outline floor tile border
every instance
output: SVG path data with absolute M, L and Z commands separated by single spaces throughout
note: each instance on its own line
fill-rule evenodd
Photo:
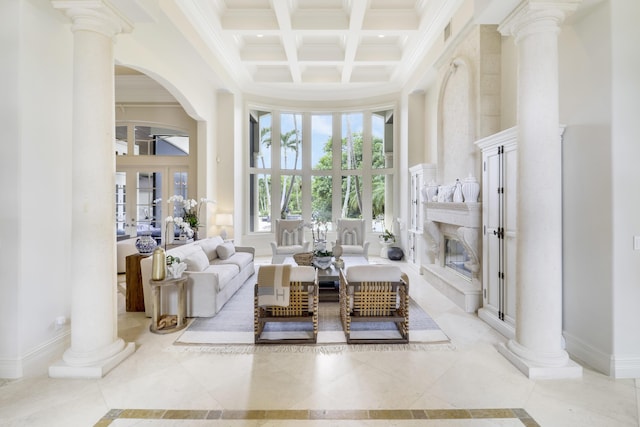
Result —
M 456 419 L 518 419 L 526 427 L 539 427 L 538 423 L 522 408 L 478 408 L 474 409 L 386 409 L 364 410 L 203 410 L 151 409 L 113 409 L 107 412 L 93 427 L 108 427 L 112 422 L 118 419 L 151 419 L 192 420 L 196 419 L 209 420 L 341 420 L 410 420 L 418 419 L 433 420 Z

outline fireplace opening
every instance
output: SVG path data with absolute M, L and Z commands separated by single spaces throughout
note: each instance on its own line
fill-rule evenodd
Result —
M 449 238 L 446 238 L 445 243 L 445 256 L 444 263 L 445 267 L 452 270 L 471 282 L 472 276 L 472 272 L 464 266 L 470 259 L 466 250 L 462 244 L 457 240 Z

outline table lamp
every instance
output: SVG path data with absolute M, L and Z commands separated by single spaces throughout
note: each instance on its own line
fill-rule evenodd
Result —
M 220 236 L 223 240 L 227 240 L 227 232 L 225 227 L 229 227 L 233 226 L 233 218 L 232 214 L 224 213 L 219 213 L 215 215 L 215 221 L 216 225 L 220 227 Z

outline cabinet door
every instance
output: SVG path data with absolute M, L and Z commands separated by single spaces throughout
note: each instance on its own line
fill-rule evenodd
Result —
M 483 266 L 484 306 L 497 314 L 500 306 L 500 288 L 499 275 L 501 262 L 500 255 L 500 240 L 498 236 L 498 232 L 501 226 L 500 197 L 498 190 L 501 185 L 501 157 L 497 147 L 486 151 L 483 160 L 483 208 L 484 212 L 483 243 L 484 247 L 483 256 Z
M 418 205 L 419 183 L 419 177 L 417 173 L 411 173 L 411 185 L 410 204 L 411 202 L 410 214 L 411 218 L 410 230 L 417 230 L 418 226 Z

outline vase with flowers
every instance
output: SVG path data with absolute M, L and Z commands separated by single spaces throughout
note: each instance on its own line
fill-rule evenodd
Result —
M 185 221 L 182 217 L 176 217 L 168 216 L 165 220 L 166 227 L 165 234 L 167 236 L 174 235 L 177 230 L 178 232 L 178 241 L 181 243 L 185 243 L 194 237 L 194 231 L 191 227 L 189 223 Z M 173 230 L 170 230 L 170 225 L 173 225 Z M 168 239 L 165 239 L 165 246 Z
M 333 254 L 332 251 L 328 251 L 326 250 L 314 250 L 313 255 L 314 255 L 313 259 L 313 263 L 317 268 L 322 269 L 326 269 L 331 266 Z
M 213 201 L 202 197 L 198 202 L 194 199 L 186 199 L 181 195 L 174 195 L 168 198 L 168 202 L 174 204 L 174 219 L 181 218 L 181 222 L 189 227 L 192 233 L 191 235 L 196 241 L 198 238 L 198 228 L 204 226 L 200 220 L 202 207 L 208 203 L 216 203 Z M 182 216 L 176 215 L 182 212 Z M 182 229 L 186 228 L 182 225 Z

